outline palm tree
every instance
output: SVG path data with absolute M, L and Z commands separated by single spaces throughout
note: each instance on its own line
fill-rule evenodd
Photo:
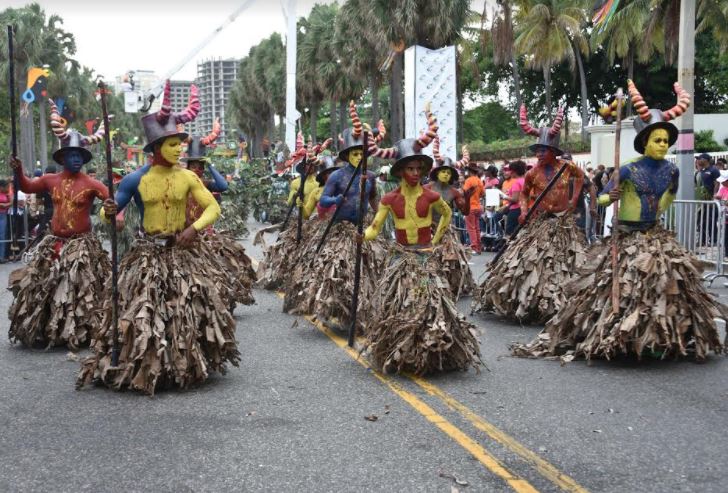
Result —
M 493 24 L 491 30 L 491 37 L 493 45 L 494 61 L 495 65 L 510 65 L 512 70 L 513 84 L 513 91 L 516 101 L 516 111 L 520 108 L 522 101 L 520 85 L 520 78 L 514 43 L 515 43 L 513 19 L 513 10 L 512 0 L 495 0 L 501 9 L 493 20 Z M 485 9 L 482 16 L 485 17 Z
M 588 122 L 588 103 L 586 83 L 582 55 L 589 55 L 589 48 L 582 29 L 586 22 L 586 18 L 582 0 L 541 0 L 524 6 L 518 35 L 515 44 L 516 49 L 525 56 L 527 65 L 535 69 L 543 70 L 546 89 L 546 103 L 547 111 L 550 115 L 552 109 L 550 77 L 552 68 L 564 61 L 568 61 L 572 71 L 579 71 L 582 106 L 582 139 L 586 138 L 585 128 Z

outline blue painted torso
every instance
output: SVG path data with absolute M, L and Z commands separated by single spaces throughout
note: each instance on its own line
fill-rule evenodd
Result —
M 356 170 L 352 165 L 348 164 L 345 167 L 333 172 L 328 179 L 321 197 L 320 202 L 323 207 L 329 207 L 335 203 L 335 199 L 338 195 L 342 195 Z M 338 214 L 337 221 L 348 221 L 354 224 L 358 224 L 359 203 L 360 195 L 360 177 L 357 172 L 357 176 L 351 186 L 342 203 L 339 207 L 340 212 Z M 367 170 L 366 197 L 368 198 L 375 192 L 376 188 L 375 175 L 371 172 Z M 369 205 L 365 202 L 364 210 L 365 216 Z

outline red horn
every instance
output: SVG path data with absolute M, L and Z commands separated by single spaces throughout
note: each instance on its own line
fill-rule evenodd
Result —
M 376 139 L 377 143 L 378 143 L 382 142 L 385 137 L 387 133 L 386 128 L 382 119 L 380 119 L 377 124 L 378 133 L 376 137 Z
M 559 107 L 557 111 L 556 117 L 549 131 L 549 135 L 553 137 L 554 136 L 559 134 L 561 129 L 564 116 L 563 113 L 563 107 Z
M 362 124 L 357 111 L 355 104 L 352 99 L 349 104 L 349 112 L 352 123 L 353 130 L 352 134 L 354 138 L 360 138 L 362 131 Z
M 221 132 L 221 126 L 218 118 L 216 118 L 213 124 L 212 132 L 208 135 L 200 139 L 200 143 L 205 146 L 208 146 L 216 141 L 219 136 Z
M 166 124 L 172 111 L 170 99 L 170 83 L 169 78 L 165 84 L 163 95 L 162 105 L 156 116 L 157 121 L 162 125 Z
M 456 167 L 465 167 L 469 164 L 470 160 L 470 156 L 468 148 L 464 145 L 462 148 L 462 159 L 456 162 Z
M 192 84 L 190 87 L 190 94 L 187 107 L 182 112 L 174 114 L 176 121 L 182 123 L 186 123 L 195 120 L 200 110 L 201 106 L 199 99 L 199 92 L 196 85 Z
M 99 143 L 103 138 L 106 132 L 105 127 L 103 121 L 102 121 L 97 131 L 91 135 L 86 136 L 82 136 L 81 139 L 82 143 L 86 146 Z
M 49 99 L 50 116 L 50 120 L 52 130 L 54 134 L 57 138 L 61 140 L 65 140 L 68 136 L 68 132 L 65 125 L 63 124 L 63 120 L 59 113 L 58 109 L 56 105 L 52 99 Z
M 529 121 L 525 104 L 522 104 L 520 108 L 520 126 L 525 134 L 539 137 L 539 131 L 531 125 Z
M 398 152 L 395 147 L 387 148 L 382 149 L 378 147 L 377 143 L 372 135 L 368 133 L 368 157 L 378 157 L 384 159 L 394 159 L 398 157 Z
M 690 95 L 680 86 L 678 82 L 675 82 L 673 88 L 677 96 L 677 104 L 671 109 L 662 112 L 663 118 L 667 121 L 674 119 L 682 115 L 690 105 L 691 99 Z
M 640 93 L 632 80 L 628 79 L 627 83 L 629 92 L 634 109 L 643 121 L 649 122 L 650 118 L 649 109 Z
M 442 161 L 442 157 L 440 153 L 440 139 L 438 134 L 434 139 L 433 146 L 433 156 L 434 158 L 438 163 Z
M 297 151 L 302 148 L 304 147 L 304 137 L 302 131 L 299 131 L 296 138 L 295 149 Z
M 413 146 L 417 152 L 421 150 L 421 149 L 426 147 L 430 144 L 437 134 L 439 128 L 436 117 L 431 113 L 430 108 L 430 103 L 428 102 L 425 108 L 425 114 L 428 120 L 428 127 L 426 131 L 422 133 Z

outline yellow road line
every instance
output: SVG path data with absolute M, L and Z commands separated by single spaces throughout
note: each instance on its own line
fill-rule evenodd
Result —
M 451 409 L 459 413 L 469 421 L 478 429 L 519 456 L 535 468 L 537 472 L 563 490 L 576 493 L 587 493 L 586 489 L 581 486 L 572 478 L 560 471 L 554 466 L 487 421 L 434 385 L 420 377 L 405 375 L 429 394 L 441 400 Z M 374 375 L 400 397 L 426 418 L 468 451 L 490 470 L 505 480 L 517 491 L 535 491 L 529 483 L 513 475 L 494 457 L 481 446 L 414 395 L 405 390 L 391 379 L 372 369 Z M 319 322 L 307 316 L 305 318 L 362 365 L 371 369 L 370 365 L 353 349 L 348 346 L 346 341 Z M 257 267 L 258 261 L 252 258 L 253 264 Z M 282 298 L 282 293 L 278 292 L 278 296 Z
M 475 427 L 519 456 L 529 463 L 544 477 L 565 491 L 577 493 L 587 493 L 586 489 L 577 483 L 574 479 L 560 471 L 554 466 L 504 432 L 496 427 L 436 386 L 421 377 L 408 375 L 408 377 L 429 394 L 439 399 L 452 409 L 458 412 L 472 423 Z

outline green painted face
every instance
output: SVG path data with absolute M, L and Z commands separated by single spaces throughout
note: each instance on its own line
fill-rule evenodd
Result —
M 165 139 L 162 143 L 160 147 L 160 153 L 166 162 L 172 165 L 177 165 L 181 151 L 181 140 L 178 136 L 173 136 Z
M 439 182 L 445 184 L 449 184 L 452 178 L 452 171 L 449 169 L 442 169 L 444 170 L 440 170 L 437 174 L 437 178 Z
M 669 146 L 669 135 L 666 129 L 657 128 L 651 132 L 647 140 L 645 147 L 645 155 L 656 160 L 662 160 L 667 153 Z

